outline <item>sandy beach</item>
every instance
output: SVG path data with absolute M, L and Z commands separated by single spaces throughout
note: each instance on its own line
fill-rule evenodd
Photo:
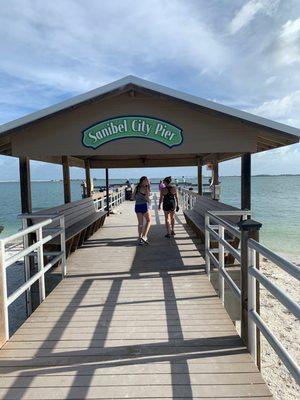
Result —
M 294 315 L 289 312 L 270 294 L 261 286 L 261 315 L 269 327 L 294 359 L 300 364 L 300 346 L 299 342 L 300 332 L 300 321 L 295 318 Z M 272 348 L 261 334 L 261 349 L 262 373 L 273 395 L 275 400 L 293 400 L 299 399 L 300 388 L 291 376 Z M 296 302 L 300 304 L 300 299 L 299 282 L 272 263 L 262 258 L 260 266 L 262 271 L 271 281 L 282 289 Z M 281 254 L 290 261 L 300 266 L 300 255 L 293 255 Z

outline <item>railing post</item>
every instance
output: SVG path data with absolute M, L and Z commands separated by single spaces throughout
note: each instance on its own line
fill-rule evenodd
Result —
M 30 259 L 28 254 L 24 258 L 24 271 L 25 281 L 27 281 L 30 277 Z M 26 292 L 26 306 L 27 316 L 31 315 L 32 311 L 31 291 L 30 287 Z M 23 240 L 23 248 L 26 249 L 29 245 L 29 240 L 28 235 L 24 235 Z M 22 220 L 22 229 L 25 230 L 28 226 L 28 219 L 23 217 Z
M 37 250 L 38 271 L 43 271 L 43 273 L 39 279 L 39 290 L 40 302 L 41 304 L 44 300 L 46 296 L 45 285 L 45 274 L 43 270 L 44 268 L 44 263 L 43 246 L 41 243 Z M 41 241 L 43 238 L 42 228 L 39 228 L 36 233 L 37 235 L 37 242 Z
M 62 278 L 64 278 L 65 277 L 67 273 L 66 256 L 65 234 L 65 223 L 64 216 L 61 216 L 59 220 L 60 222 L 60 230 L 61 228 L 60 240 L 62 256 L 61 261 L 61 266 Z
M 256 279 L 252 275 L 248 275 L 248 297 L 249 295 L 248 304 L 248 335 L 249 351 L 255 363 L 257 363 L 258 352 L 257 351 L 257 330 L 255 322 L 249 316 L 250 311 L 256 311 Z M 256 251 L 253 249 L 248 249 L 249 253 L 249 267 L 256 268 Z
M 209 215 L 207 214 L 205 214 L 205 254 L 206 268 L 206 272 L 208 276 L 208 277 L 210 281 L 210 258 L 209 254 L 210 246 L 210 234 L 207 228 L 209 225 Z
M 4 242 L 0 239 L 0 349 L 9 338 L 9 323 L 8 316 L 7 295 L 7 282 L 6 278 L 5 257 L 5 246 Z
M 225 266 L 225 258 L 224 245 L 219 240 L 219 253 L 218 251 L 219 259 L 219 269 L 218 273 L 219 277 L 219 296 L 223 304 L 224 304 L 224 278 L 220 270 L 224 270 Z M 225 230 L 223 226 L 219 224 L 218 227 L 219 238 L 225 240 Z
M 258 233 L 262 225 L 262 224 L 256 221 L 249 219 L 243 220 L 238 224 L 241 231 L 241 337 L 248 349 L 249 349 L 248 326 L 248 274 L 249 260 L 248 243 L 248 239 L 252 238 L 254 239 L 258 237 Z

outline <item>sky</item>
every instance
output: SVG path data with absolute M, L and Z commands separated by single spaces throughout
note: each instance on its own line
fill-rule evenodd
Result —
M 49 2 L 34 0 L 0 0 L 0 124 L 4 123 L 131 74 L 183 91 L 300 128 L 300 0 L 114 0 L 104 2 L 93 0 L 53 0 Z M 253 155 L 252 174 L 263 174 L 300 173 L 300 144 Z M 31 162 L 32 179 L 62 179 L 61 167 L 43 163 Z M 0 156 L 0 180 L 18 180 L 18 162 L 15 158 Z M 172 174 L 176 176 L 192 176 L 196 174 L 195 167 L 173 169 L 147 169 L 148 175 L 154 177 Z M 220 164 L 220 175 L 240 175 L 240 160 L 233 160 Z M 142 173 L 139 169 L 125 170 L 112 170 L 111 177 L 137 177 Z M 83 178 L 83 170 L 75 168 L 71 170 L 71 178 Z M 103 170 L 94 170 L 93 176 L 103 178 Z

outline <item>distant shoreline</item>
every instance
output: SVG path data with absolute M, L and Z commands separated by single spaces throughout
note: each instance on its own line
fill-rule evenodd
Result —
M 252 177 L 291 177 L 300 176 L 300 174 L 273 174 L 275 175 L 269 174 L 258 174 L 256 175 L 252 175 Z M 47 180 L 31 180 L 31 182 L 63 182 L 63 179 L 49 179 Z M 2 180 L 0 183 L 17 183 L 20 181 L 16 180 L 7 180 L 9 181 Z M 242 176 L 238 175 L 221 175 L 221 179 L 223 177 L 232 177 L 239 178 Z M 122 181 L 126 181 L 126 178 L 112 178 L 109 180 L 114 181 L 118 180 Z M 81 181 L 85 178 L 74 178 L 76 179 L 72 179 L 70 180 L 74 182 L 78 181 Z M 197 176 L 193 176 L 191 177 L 185 177 L 185 179 L 197 179 Z M 103 180 L 106 178 L 94 178 L 94 180 Z M 153 177 L 149 179 L 161 179 L 158 177 Z M 208 178 L 211 176 L 208 176 L 204 175 L 204 178 Z M 128 178 L 131 179 L 139 179 L 137 178 Z

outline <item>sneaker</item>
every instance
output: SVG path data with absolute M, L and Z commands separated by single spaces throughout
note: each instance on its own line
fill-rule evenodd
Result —
M 144 246 L 144 243 L 141 237 L 138 241 L 138 245 L 142 246 L 143 244 Z
M 172 229 L 171 234 L 173 236 L 177 235 L 176 234 Z
M 144 244 L 149 245 L 148 239 L 143 237 L 142 236 L 141 240 L 143 243 Z
M 171 238 L 171 235 L 170 234 L 166 234 L 165 237 L 166 238 Z

